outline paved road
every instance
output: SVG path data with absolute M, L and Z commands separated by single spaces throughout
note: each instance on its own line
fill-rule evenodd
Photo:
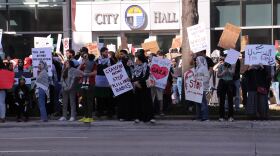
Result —
M 60 156 L 74 156 L 78 155 L 97 156 L 199 156 L 203 155 L 224 156 L 230 155 L 235 156 L 256 156 L 280 155 L 280 121 L 261 122 L 245 121 L 240 121 L 231 123 L 227 122 L 222 123 L 213 121 L 207 122 L 169 120 L 165 121 L 160 121 L 154 125 L 142 123 L 136 125 L 131 122 L 105 121 L 97 121 L 90 125 L 84 125 L 78 122 L 72 123 L 62 123 L 54 121 L 47 123 L 40 123 L 36 122 L 27 124 L 21 123 L 20 124 L 14 123 L 0 124 L 0 156 L 4 155 L 37 156 L 55 155 Z

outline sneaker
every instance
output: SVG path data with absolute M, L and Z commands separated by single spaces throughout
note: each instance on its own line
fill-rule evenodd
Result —
M 141 121 L 139 119 L 135 119 L 134 121 L 135 123 L 139 123 Z
M 61 117 L 60 116 L 59 121 L 65 121 L 68 120 L 64 117 Z
M 157 121 L 155 119 L 151 119 L 150 122 L 151 123 L 155 123 Z
M 231 117 L 227 120 L 230 122 L 233 122 L 234 120 L 235 119 Z
M 224 121 L 224 118 L 219 118 L 219 121 L 222 122 Z
M 87 118 L 84 117 L 79 120 L 77 121 L 81 122 L 85 122 L 83 121 Z
M 87 118 L 82 122 L 86 123 L 90 123 L 94 121 L 93 118 Z
M 69 121 L 71 122 L 76 120 L 75 119 L 74 117 L 70 117 Z
M 207 119 L 203 119 L 200 121 L 205 122 L 209 122 L 211 120 Z
M 119 121 L 121 122 L 126 121 L 124 119 L 120 118 Z

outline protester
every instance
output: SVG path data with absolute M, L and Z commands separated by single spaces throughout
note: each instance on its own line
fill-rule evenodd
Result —
M 92 54 L 90 54 L 84 53 L 82 62 L 79 68 L 82 72 L 83 70 L 82 85 L 81 89 L 82 99 L 82 105 L 84 116 L 80 121 L 82 122 L 89 123 L 93 121 L 93 111 L 95 104 L 94 90 L 95 84 L 95 79 L 97 67 L 95 61 L 94 62 L 95 56 Z
M 197 119 L 202 121 L 206 121 L 209 119 L 208 114 L 208 103 L 206 98 L 206 94 L 208 90 L 209 92 L 209 85 L 210 75 L 205 57 L 201 56 L 198 56 L 196 59 L 195 76 L 197 80 L 201 80 L 203 83 L 203 94 L 202 103 L 197 103 L 196 106 Z
M 73 62 L 76 69 L 79 65 L 79 63 L 75 58 L 75 51 L 71 49 L 67 49 L 69 50 L 66 50 L 66 56 L 68 60 L 73 61 Z
M 77 88 L 75 88 L 77 84 L 77 75 L 78 77 L 81 73 L 73 66 L 75 66 L 73 61 L 66 61 L 64 65 L 64 68 L 62 72 L 62 79 L 61 77 L 62 83 L 62 91 L 63 101 L 62 99 L 63 105 L 63 116 L 58 120 L 61 121 L 66 121 L 67 119 L 68 104 L 70 103 L 71 110 L 70 117 L 69 121 L 75 121 L 76 119 L 76 100 Z
M 22 121 L 22 114 L 25 117 L 24 120 L 26 123 L 29 119 L 29 111 L 30 97 L 30 93 L 29 89 L 25 83 L 26 83 L 26 81 L 24 77 L 20 77 L 22 78 L 19 78 L 19 86 L 18 84 L 15 88 L 15 101 L 17 116 L 17 121 L 20 122 Z
M 132 77 L 132 81 L 135 87 L 135 112 L 136 120 L 135 118 L 135 123 L 139 123 L 141 121 L 146 122 L 150 121 L 151 123 L 155 123 L 154 117 L 153 114 L 153 109 L 151 96 L 151 92 L 150 88 L 147 87 L 146 81 L 149 77 L 149 69 L 148 62 L 146 58 L 143 50 L 139 50 L 136 54 L 136 58 L 135 65 L 133 71 Z
M 44 61 L 40 61 L 39 65 L 38 66 L 38 70 L 39 74 L 38 75 L 35 83 L 36 85 L 36 94 L 37 96 L 40 113 L 41 121 L 43 122 L 47 122 L 48 120 L 48 118 L 46 108 L 46 98 L 50 99 L 49 98 L 49 89 L 50 81 L 48 75 L 48 69 L 47 65 Z
M 133 91 L 129 91 L 127 92 L 122 94 L 116 97 L 117 109 L 117 116 L 120 121 L 130 121 L 134 119 L 133 108 L 133 104 L 132 106 L 134 96 L 133 93 Z M 133 62 L 129 59 L 128 54 L 126 50 L 121 50 L 116 57 L 120 61 L 118 62 L 122 62 L 123 65 L 129 78 L 131 79 L 132 77 L 132 70 L 131 66 L 133 65 Z
M 227 97 L 229 108 L 228 116 L 228 120 L 232 122 L 234 120 L 233 115 L 233 82 L 234 68 L 229 64 L 224 61 L 225 57 L 225 55 L 222 55 L 220 58 L 220 64 L 218 68 L 218 71 L 217 76 L 220 78 L 218 86 L 218 91 L 220 102 L 220 106 L 219 111 L 220 117 L 219 119 L 220 121 L 224 121 L 225 117 L 225 105 L 226 97 Z
M 176 104 L 179 103 L 178 91 L 177 82 L 178 73 L 182 71 L 177 71 L 179 70 L 177 64 L 176 60 L 174 57 L 172 60 L 172 65 L 171 67 L 173 72 L 172 75 L 172 93 L 171 97 L 172 101 L 172 104 Z
M 240 96 L 240 65 L 241 67 L 240 62 L 240 60 L 238 59 L 235 65 L 235 71 L 233 77 L 234 89 L 235 87 L 234 92 L 235 90 L 234 96 L 235 94 L 234 99 L 234 101 L 235 111 L 239 111 L 240 107 L 240 101 L 241 103 Z
M 108 67 L 114 64 L 114 61 L 108 57 L 108 48 L 104 47 L 100 49 L 100 57 L 96 60 L 97 68 L 97 74 L 95 78 L 95 89 L 94 94 L 96 98 L 97 104 L 97 109 L 96 116 L 99 117 L 104 116 L 102 115 L 107 115 L 108 118 L 112 118 L 114 114 L 115 109 L 114 111 L 113 99 L 112 101 L 113 94 L 108 81 L 103 70 Z
M 30 57 L 26 57 L 24 60 L 24 70 L 29 71 L 27 72 L 32 72 L 32 59 Z
M 5 122 L 6 112 L 6 105 L 5 101 L 6 97 L 6 91 L 4 89 L 0 89 L 0 123 L 1 123 Z M 0 58 L 0 70 L 4 70 L 5 68 L 5 66 L 1 57 Z

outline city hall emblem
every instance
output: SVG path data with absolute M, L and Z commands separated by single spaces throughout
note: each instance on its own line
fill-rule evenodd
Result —
M 125 13 L 125 17 L 126 23 L 131 29 L 136 30 L 134 29 L 139 29 L 143 28 L 146 23 L 146 15 L 144 11 L 140 6 L 136 5 L 131 5 L 133 6 L 128 7 Z

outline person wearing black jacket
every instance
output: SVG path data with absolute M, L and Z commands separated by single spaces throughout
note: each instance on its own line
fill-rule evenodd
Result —
M 24 77 L 21 77 L 19 80 L 19 84 L 15 89 L 15 102 L 17 113 L 17 121 L 20 122 L 23 120 L 21 118 L 23 114 L 25 118 L 24 120 L 25 122 L 28 121 L 29 116 L 28 112 L 29 110 L 30 94 L 29 89 L 25 83 L 26 82 Z

